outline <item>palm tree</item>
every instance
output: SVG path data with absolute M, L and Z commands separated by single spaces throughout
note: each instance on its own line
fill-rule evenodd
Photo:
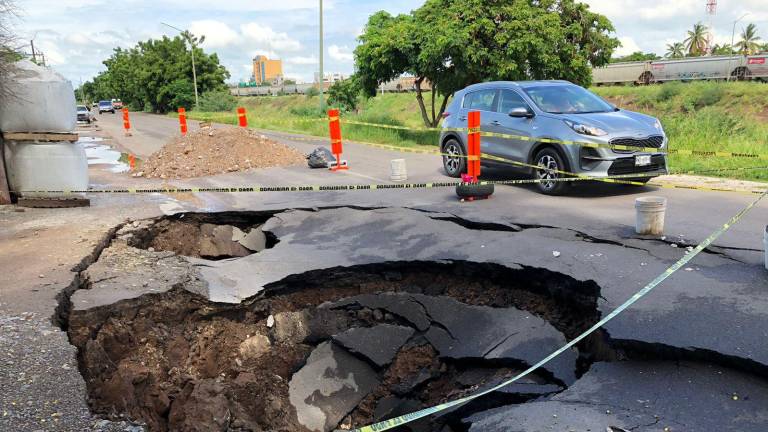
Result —
M 736 46 L 739 52 L 744 55 L 748 55 L 759 52 L 761 47 L 759 42 L 761 38 L 757 36 L 757 32 L 755 24 L 750 23 L 746 28 L 742 29 L 741 39 Z
M 731 55 L 733 52 L 732 48 L 730 44 L 715 44 L 712 49 L 712 54 L 715 55 Z
M 699 56 L 706 53 L 707 43 L 707 36 L 708 30 L 706 26 L 700 22 L 699 22 L 694 25 L 693 29 L 687 32 L 688 36 L 685 40 L 685 47 L 688 51 L 688 54 L 692 56 Z
M 681 58 L 685 56 L 684 52 L 685 48 L 684 44 L 681 42 L 676 42 L 672 44 L 667 44 L 667 53 L 664 55 L 668 58 Z

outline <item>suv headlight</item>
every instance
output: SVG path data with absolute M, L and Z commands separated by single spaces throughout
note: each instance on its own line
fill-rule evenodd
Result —
M 662 125 L 658 119 L 656 119 L 654 123 L 654 128 L 659 131 L 663 133 L 664 132 L 663 129 Z
M 596 136 L 602 136 L 607 135 L 607 132 L 597 127 L 587 125 L 567 120 L 563 120 L 567 125 L 576 132 L 583 135 Z

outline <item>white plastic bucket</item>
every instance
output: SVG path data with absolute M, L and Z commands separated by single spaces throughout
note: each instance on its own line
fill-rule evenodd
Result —
M 59 194 L 47 193 L 35 193 L 31 191 L 45 191 L 88 190 L 88 165 L 84 146 L 80 143 L 59 142 L 47 143 L 39 143 L 24 141 L 6 141 L 5 146 L 5 160 L 8 173 L 8 179 L 11 190 L 22 193 L 24 197 L 55 196 Z
M 407 180 L 407 176 L 406 163 L 404 159 L 395 159 L 391 160 L 390 167 L 390 180 L 396 182 L 403 181 Z
M 662 235 L 664 230 L 665 212 L 666 210 L 667 198 L 650 196 L 646 197 L 637 198 L 635 202 L 636 214 L 636 233 L 643 235 Z

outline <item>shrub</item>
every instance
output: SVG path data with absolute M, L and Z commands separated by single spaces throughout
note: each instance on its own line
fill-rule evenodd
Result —
M 676 96 L 681 93 L 681 88 L 682 84 L 678 82 L 669 82 L 662 85 L 659 91 L 656 96 L 656 100 L 660 102 L 665 102 L 670 100 Z
M 227 90 L 218 90 L 216 91 L 210 91 L 203 94 L 199 99 L 198 111 L 211 112 L 230 111 L 236 108 L 237 104 L 237 99 Z
M 316 87 L 311 87 L 307 89 L 306 94 L 307 98 L 309 98 L 319 96 L 320 92 L 318 88 Z
M 318 117 L 322 117 L 325 115 L 323 111 L 321 111 L 319 107 L 303 106 L 295 107 L 290 108 L 291 114 L 301 117 L 309 117 L 313 118 Z

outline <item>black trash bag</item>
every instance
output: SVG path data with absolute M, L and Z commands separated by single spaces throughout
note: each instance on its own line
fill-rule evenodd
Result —
M 333 155 L 330 150 L 325 147 L 318 147 L 310 153 L 307 157 L 308 164 L 310 168 L 329 168 L 336 163 L 336 159 Z

